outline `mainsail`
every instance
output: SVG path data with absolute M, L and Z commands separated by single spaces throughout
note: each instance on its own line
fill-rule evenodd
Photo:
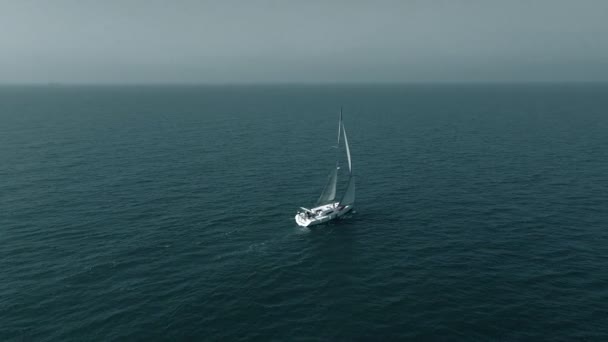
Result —
M 348 185 L 346 190 L 339 204 L 346 205 L 353 204 L 355 200 L 355 181 L 352 170 L 352 164 L 346 131 L 342 121 L 342 109 L 341 109 L 339 122 L 338 135 L 338 146 L 339 148 L 340 136 L 344 134 L 344 142 L 347 156 L 349 176 Z M 333 202 L 336 196 L 336 190 L 338 178 L 339 164 L 338 159 L 336 162 L 336 167 L 329 173 L 328 180 L 317 202 L 317 205 L 321 205 Z
M 345 148 L 346 148 L 348 163 L 349 169 L 349 173 L 351 177 L 352 175 L 352 170 L 351 157 L 348 142 L 346 132 L 344 127 L 342 124 L 342 129 L 344 136 Z
M 346 205 L 353 204 L 355 200 L 355 178 L 353 177 L 352 168 L 351 156 L 346 133 L 344 126 L 342 126 L 342 130 L 344 135 L 344 139 L 348 162 L 349 170 L 349 179 L 348 186 L 340 202 L 341 205 Z
M 339 163 L 336 159 L 336 167 L 329 173 L 328 180 L 324 189 L 317 201 L 317 205 L 327 204 L 334 201 L 336 194 L 336 189 L 338 177 Z M 339 147 L 342 124 L 342 109 L 341 109 L 339 121 L 338 130 L 337 147 Z

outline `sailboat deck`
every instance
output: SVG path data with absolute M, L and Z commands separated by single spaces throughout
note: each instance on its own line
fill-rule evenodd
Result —
M 309 209 L 303 208 L 304 210 L 298 213 L 295 218 L 297 223 L 302 226 L 309 226 L 324 223 L 344 215 L 353 209 L 351 205 L 342 205 L 338 202 L 334 202 Z

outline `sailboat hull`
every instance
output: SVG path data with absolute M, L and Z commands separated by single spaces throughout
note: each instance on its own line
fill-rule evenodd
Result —
M 338 202 L 321 206 L 313 208 L 304 212 L 300 212 L 295 216 L 295 220 L 298 225 L 304 227 L 308 227 L 323 224 L 334 220 L 339 219 L 348 213 L 352 211 L 353 207 L 352 205 L 340 206 Z

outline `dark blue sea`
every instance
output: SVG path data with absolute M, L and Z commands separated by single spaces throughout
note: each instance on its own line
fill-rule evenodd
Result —
M 416 340 L 501 341 L 577 340 L 604 341 L 608 340 L 608 85 L 459 85 L 67 86 L 0 86 L 0 341 L 230 341 L 239 340 L 284 341 Z M 299 228 L 293 220 L 297 207 L 314 205 L 334 161 L 339 107 L 343 106 L 357 183 L 356 213 L 347 219 L 315 229 Z

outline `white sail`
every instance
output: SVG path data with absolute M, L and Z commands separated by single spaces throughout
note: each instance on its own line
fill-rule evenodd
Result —
M 332 171 L 328 177 L 328 181 L 326 185 L 317 202 L 317 205 L 324 204 L 331 202 L 335 199 L 336 193 L 336 189 L 338 174 L 338 169 L 336 166 Z
M 348 164 L 349 168 L 349 172 L 352 176 L 352 168 L 351 157 L 348 142 L 346 132 L 344 127 L 342 123 L 342 130 L 343 130 L 345 146 L 347 154 Z
M 335 200 L 337 183 L 338 178 L 339 164 L 338 159 L 336 162 L 336 167 L 332 171 L 328 177 L 328 181 L 322 193 L 317 201 L 317 205 L 326 204 L 331 202 Z M 341 129 L 343 129 L 342 118 L 342 108 L 340 112 L 338 130 L 337 147 L 339 147 L 340 141 L 340 137 L 342 133 Z
M 340 202 L 341 205 L 350 205 L 354 204 L 355 200 L 355 179 L 352 175 L 349 180 L 348 186 Z
M 340 202 L 343 205 L 352 205 L 355 201 L 355 179 L 352 173 L 352 167 L 350 151 L 347 138 L 346 132 L 344 126 L 342 128 L 344 136 L 345 148 L 346 148 L 349 170 L 349 174 L 350 174 L 348 186 Z

